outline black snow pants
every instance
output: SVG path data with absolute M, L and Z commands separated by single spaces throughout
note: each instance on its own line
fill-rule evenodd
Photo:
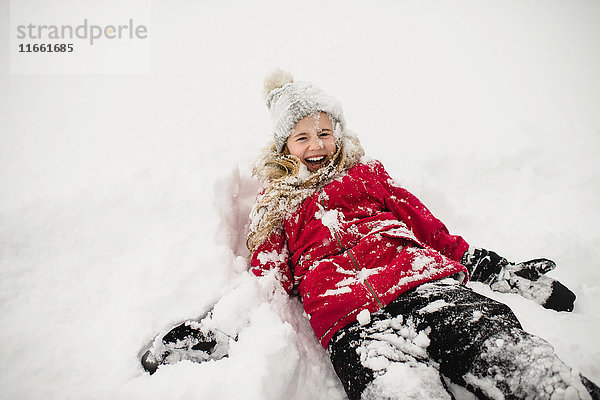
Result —
M 482 399 L 542 399 L 559 398 L 570 399 L 599 398 L 600 391 L 596 385 L 564 364 L 555 354 L 551 345 L 539 337 L 526 333 L 508 306 L 481 295 L 464 286 L 445 280 L 422 285 L 401 295 L 382 310 L 371 314 L 370 322 L 362 325 L 356 322 L 337 332 L 328 345 L 328 351 L 337 374 L 341 380 L 349 399 L 450 399 L 467 391 Z

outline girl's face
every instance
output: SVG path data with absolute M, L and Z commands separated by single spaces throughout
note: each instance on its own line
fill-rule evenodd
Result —
M 333 124 L 329 117 L 325 112 L 320 113 L 305 117 L 297 122 L 286 142 L 287 148 L 290 154 L 296 156 L 308 167 L 310 171 L 315 171 L 327 163 L 328 159 L 336 152 L 336 146 L 333 133 Z

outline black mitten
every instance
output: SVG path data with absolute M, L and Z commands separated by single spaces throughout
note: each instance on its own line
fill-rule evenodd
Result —
M 494 291 L 516 293 L 536 302 L 546 308 L 558 311 L 572 311 L 576 297 L 574 293 L 558 281 L 543 275 L 557 267 L 553 261 L 546 259 L 537 259 L 516 264 L 508 261 L 494 252 L 483 249 L 471 249 L 464 254 L 461 262 L 469 270 L 472 280 L 487 283 Z
M 189 360 L 195 362 L 202 362 L 210 359 L 217 360 L 227 356 L 229 345 L 229 336 L 217 330 L 210 329 L 202 325 L 202 321 L 188 321 L 176 326 L 163 336 L 158 335 L 149 350 L 145 352 L 141 359 L 141 362 L 144 369 L 152 375 L 160 365 L 169 364 L 173 364 L 182 360 Z
M 470 248 L 463 256 L 461 262 L 468 269 L 470 276 L 470 280 L 489 284 L 496 280 L 503 267 L 510 263 L 505 258 L 500 256 L 495 252 L 479 248 Z

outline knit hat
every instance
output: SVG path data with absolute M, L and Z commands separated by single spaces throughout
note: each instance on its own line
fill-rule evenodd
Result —
M 273 122 L 273 134 L 278 152 L 282 152 L 288 138 L 297 122 L 307 116 L 320 112 L 325 112 L 333 119 L 335 140 L 341 140 L 345 127 L 345 120 L 341 105 L 338 100 L 326 93 L 309 82 L 299 81 L 295 83 L 291 74 L 280 69 L 276 69 L 265 79 L 264 88 L 265 99 Z

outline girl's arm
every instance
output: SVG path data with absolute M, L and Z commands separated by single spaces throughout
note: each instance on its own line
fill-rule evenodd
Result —
M 257 279 L 246 273 L 238 275 L 236 280 L 232 282 L 232 289 L 212 305 L 204 315 L 196 319 L 189 320 L 173 325 L 162 331 L 156 336 L 141 358 L 141 364 L 146 371 L 152 374 L 161 366 L 167 364 L 173 364 L 182 360 L 189 360 L 195 362 L 201 362 L 211 360 L 218 360 L 228 355 L 231 342 L 236 341 L 240 331 L 250 323 L 250 314 L 260 303 L 258 299 L 263 297 L 260 294 L 264 287 L 270 288 L 270 277 L 261 279 L 268 279 L 265 285 L 257 284 Z M 275 263 L 268 261 L 260 266 L 254 267 L 252 271 L 257 275 L 264 275 L 271 267 L 276 268 Z M 254 261 L 258 262 L 263 256 L 255 254 Z M 272 238 L 271 245 L 265 243 L 263 250 L 270 246 L 276 241 Z M 278 280 L 289 282 L 288 278 Z
M 576 295 L 558 281 L 544 275 L 556 265 L 551 260 L 543 259 L 538 259 L 520 263 L 512 263 L 489 250 L 471 248 L 462 237 L 449 234 L 447 228 L 413 195 L 405 189 L 398 186 L 389 176 L 381 164 L 377 162 L 376 167 L 377 174 L 386 193 L 385 200 L 386 207 L 400 220 L 406 223 L 413 231 L 417 238 L 446 256 L 465 265 L 469 271 L 471 280 L 483 282 L 489 285 L 494 291 L 515 293 L 532 300 L 547 308 L 559 311 L 572 311 Z
M 152 374 L 163 364 L 172 364 L 181 360 L 190 360 L 196 362 L 220 359 L 228 354 L 230 340 L 237 340 L 237 335 L 240 330 L 247 322 L 247 312 L 253 303 L 248 303 L 244 294 L 255 287 L 248 284 L 248 280 L 242 279 L 240 286 L 219 300 L 205 316 L 196 320 L 185 321 L 158 334 L 149 349 L 143 354 L 141 362 L 144 369 Z M 292 276 L 288 265 L 289 253 L 283 232 L 277 230 L 264 242 L 257 249 L 252 255 L 250 262 L 250 271 L 257 276 L 263 276 L 273 270 L 277 271 L 276 277 L 287 292 L 291 293 L 293 285 Z M 244 290 L 239 290 L 242 285 Z
M 391 211 L 397 219 L 405 223 L 413 232 L 418 239 L 447 257 L 451 259 L 459 262 L 469 247 L 468 243 L 460 236 L 455 235 L 451 235 L 445 225 L 430 212 L 420 200 L 408 191 L 396 184 L 385 170 L 381 163 L 376 160 L 374 169 L 384 192 L 384 199 L 385 207 Z
M 252 255 L 250 262 L 250 271 L 257 276 L 264 276 L 268 271 L 276 270 L 278 274 L 281 284 L 288 293 L 292 293 L 293 285 L 293 279 L 289 264 L 289 252 L 284 234 L 281 230 L 277 230 L 266 240 L 258 247 Z
M 461 263 L 466 266 L 471 275 L 471 279 L 488 284 L 492 290 L 505 293 L 515 293 L 534 301 L 546 308 L 558 311 L 572 311 L 576 298 L 575 294 L 560 282 L 545 275 L 548 272 L 557 267 L 553 261 L 542 258 L 519 263 L 510 262 L 492 251 L 478 248 L 470 248 L 463 258 Z

